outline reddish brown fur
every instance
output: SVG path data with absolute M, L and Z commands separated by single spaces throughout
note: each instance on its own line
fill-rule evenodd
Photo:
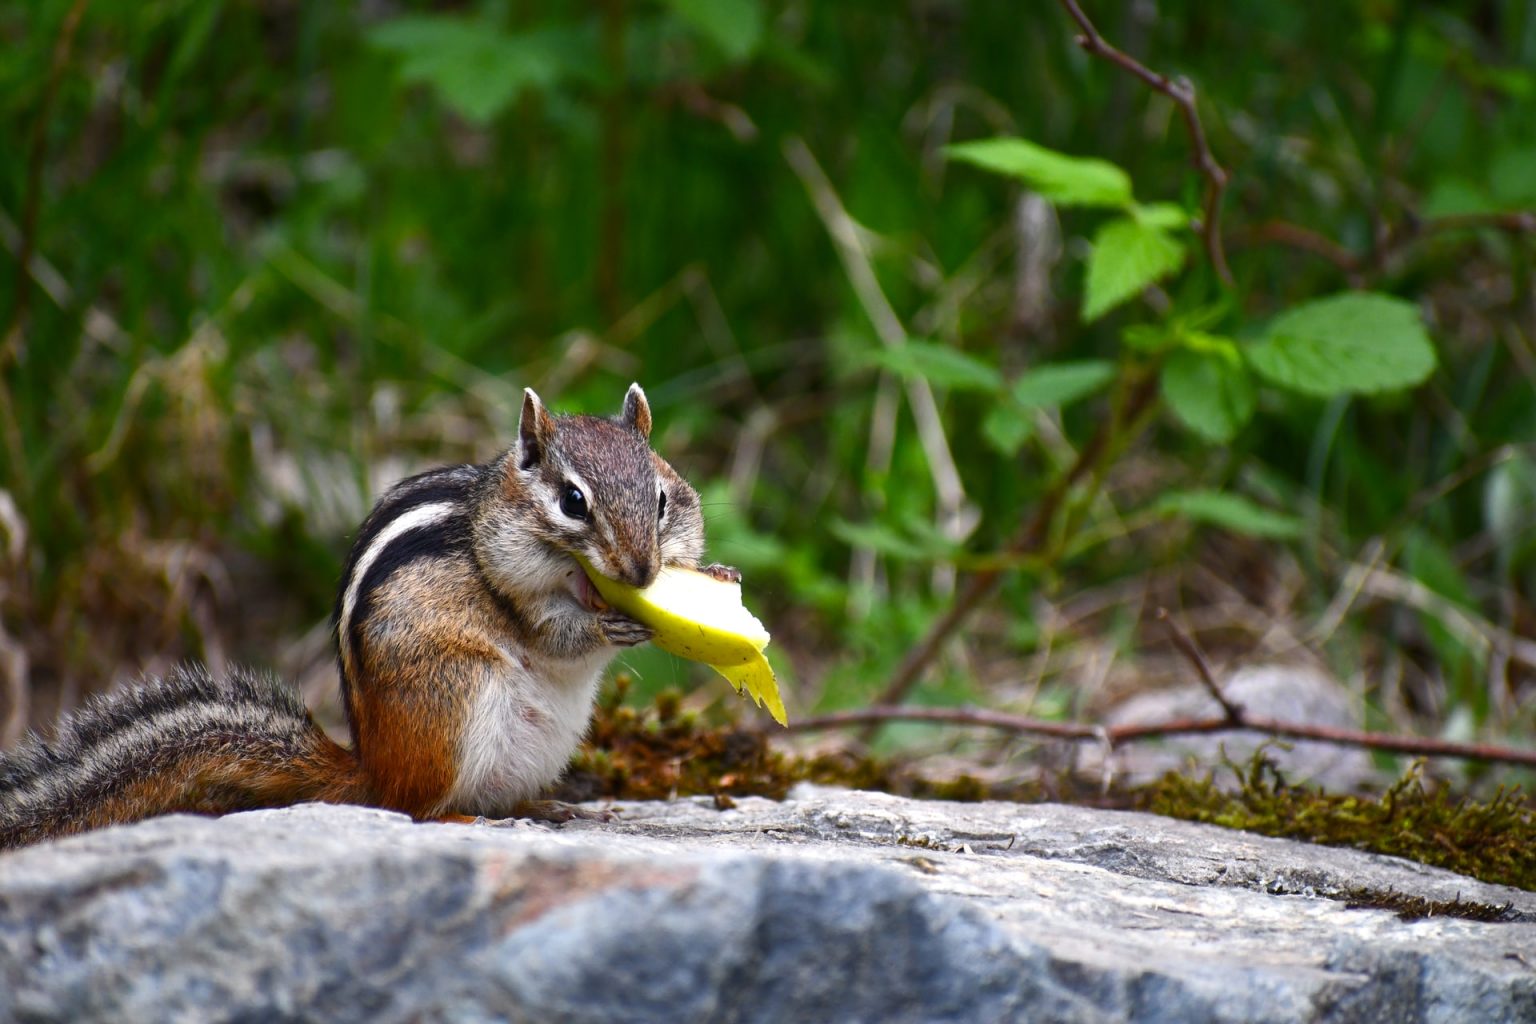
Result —
M 467 556 L 403 568 L 374 594 L 379 623 L 395 623 L 394 628 L 366 630 L 361 669 L 369 684 L 366 700 L 355 700 L 356 746 L 363 773 L 379 805 L 421 817 L 439 815 L 456 778 L 458 742 L 468 711 L 476 695 L 484 665 L 502 660 L 502 652 L 490 637 L 508 627 L 493 606 L 454 599 L 473 584 L 473 569 Z
M 78 809 L 75 816 L 51 820 L 45 830 L 31 830 L 14 838 L 22 842 L 73 834 L 161 814 L 184 813 L 217 815 L 233 811 L 284 806 L 307 801 L 342 803 L 372 803 L 369 790 L 352 753 L 316 729 L 307 740 L 311 747 L 295 755 L 292 751 L 246 752 L 246 756 L 232 757 L 228 749 L 198 749 L 170 758 L 153 771 Z

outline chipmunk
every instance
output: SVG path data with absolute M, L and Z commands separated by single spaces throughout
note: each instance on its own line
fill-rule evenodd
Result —
M 361 803 L 405 812 L 418 819 L 499 818 L 551 808 L 529 802 L 562 773 L 587 727 L 603 671 L 620 650 L 649 640 L 649 628 L 607 607 L 573 556 L 581 556 L 602 574 L 640 588 L 652 582 L 662 565 L 697 567 L 705 544 L 698 494 L 649 445 L 651 413 L 643 390 L 635 383 L 616 418 L 550 415 L 532 389 L 525 390 L 516 444 L 489 463 L 440 468 L 399 482 L 381 497 L 360 528 L 348 558 L 334 612 L 342 695 L 353 746 L 340 746 L 316 726 L 297 693 L 280 681 L 241 670 L 217 680 L 200 668 L 180 669 L 158 682 L 96 701 L 62 724 L 53 743 L 34 738 L 0 761 L 0 848 L 172 812 L 217 813 L 314 801 Z M 701 570 L 723 580 L 739 581 L 738 571 L 714 564 Z

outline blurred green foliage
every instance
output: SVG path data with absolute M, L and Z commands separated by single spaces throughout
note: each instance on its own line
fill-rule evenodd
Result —
M 1214 154 L 1234 175 L 1220 214 L 1234 282 L 1217 280 L 1198 229 L 1204 189 L 1174 104 L 1073 44 L 1075 30 L 1058 5 L 946 0 L 388 3 L 39 0 L 0 11 L 0 298 L 6 642 L 25 651 L 35 690 L 91 688 L 164 658 L 233 656 L 263 663 L 325 615 L 347 537 L 375 493 L 412 468 L 491 454 L 510 437 L 524 384 L 560 410 L 614 411 L 629 379 L 644 382 L 658 418 L 657 446 L 705 490 L 714 556 L 742 566 L 795 684 L 790 711 L 866 700 L 951 598 L 955 569 L 1008 564 L 1003 592 L 919 694 L 924 701 L 1011 700 L 1061 714 L 1080 698 L 1057 651 L 1092 642 L 1129 655 L 1144 647 L 1140 605 L 1246 603 L 1358 680 L 1376 718 L 1433 730 L 1529 731 L 1536 669 L 1516 641 L 1536 628 L 1534 231 L 1495 218 L 1536 205 L 1536 2 L 1282 4 L 1092 4 L 1103 34 L 1149 67 L 1193 81 Z M 1007 539 L 1142 374 L 1159 374 L 1162 411 L 1117 433 L 1111 459 L 1069 494 L 1041 552 L 1009 557 Z M 657 654 L 636 655 L 645 694 L 687 671 Z M 1073 596 L 1137 592 L 1143 596 L 1075 613 Z M 1259 639 L 1234 627 L 1209 639 L 1240 653 Z M 1387 583 L 1357 593 L 1362 563 L 1384 570 Z

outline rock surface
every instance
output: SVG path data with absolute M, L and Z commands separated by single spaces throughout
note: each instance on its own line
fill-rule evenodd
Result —
M 723 812 L 706 800 L 627 805 L 614 823 L 419 825 L 387 812 L 317 805 L 210 819 L 166 818 L 0 855 L 0 1021 L 398 1021 L 1536 1021 L 1536 897 L 1378 855 L 1298 844 L 1138 814 L 1046 805 L 924 803 L 875 794 L 805 789 L 784 804 L 750 798 Z M 1406 922 L 1387 911 L 1354 909 L 1325 895 L 1353 887 L 1512 906 L 1504 922 L 1442 918 Z

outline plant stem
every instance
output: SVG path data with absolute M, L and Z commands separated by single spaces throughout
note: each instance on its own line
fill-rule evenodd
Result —
M 1190 139 L 1193 163 L 1207 181 L 1200 230 L 1210 262 L 1222 284 L 1231 287 L 1235 282 L 1225 255 L 1220 226 L 1220 208 L 1229 179 L 1228 173 L 1215 157 L 1207 139 L 1198 113 L 1195 86 L 1185 78 L 1172 79 L 1149 68 L 1107 41 L 1075 0 L 1059 0 L 1062 6 L 1081 30 L 1076 42 L 1085 52 L 1114 64 L 1140 80 L 1150 88 L 1168 97 L 1179 109 Z

